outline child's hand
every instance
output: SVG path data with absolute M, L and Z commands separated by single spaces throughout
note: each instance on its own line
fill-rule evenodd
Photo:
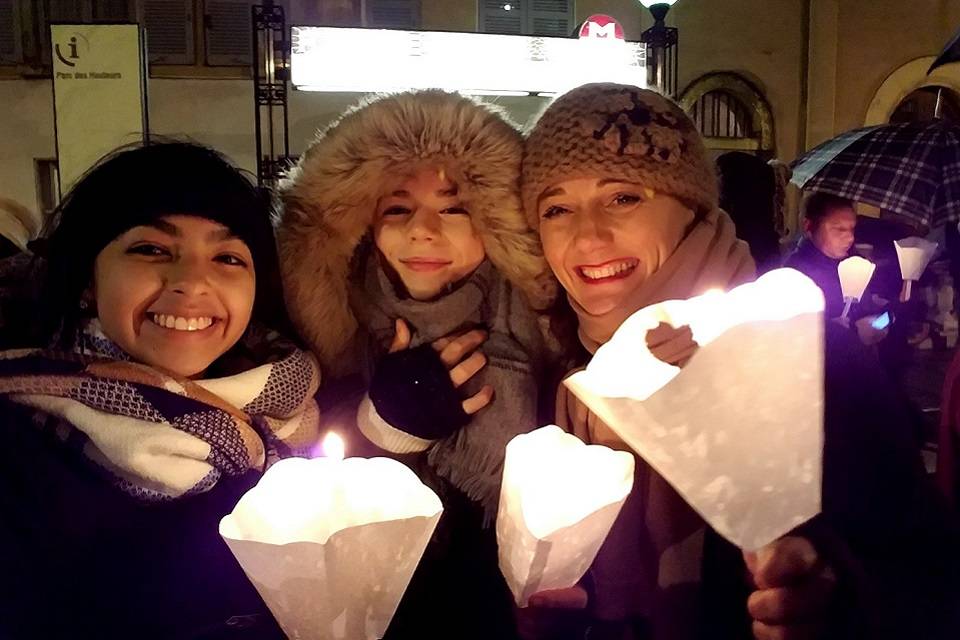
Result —
M 433 342 L 432 346 L 439 354 L 441 360 L 449 370 L 451 380 L 457 389 L 468 381 L 487 364 L 487 359 L 478 348 L 487 338 L 486 332 L 475 329 L 462 334 L 447 336 Z M 465 413 L 472 415 L 484 408 L 493 400 L 493 386 L 485 385 L 479 392 L 463 401 L 462 405 Z M 396 332 L 388 352 L 393 353 L 408 348 L 411 341 L 411 333 L 405 321 L 398 318 L 395 323 Z
M 665 323 L 660 323 L 657 327 L 647 332 L 646 339 L 648 348 L 654 356 L 665 363 L 680 367 L 684 367 L 700 346 L 694 341 L 692 331 L 688 325 L 675 328 Z

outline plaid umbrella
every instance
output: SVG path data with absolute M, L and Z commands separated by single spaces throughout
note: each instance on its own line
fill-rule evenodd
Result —
M 960 219 L 960 127 L 937 119 L 932 122 L 883 125 L 846 132 L 818 146 L 797 159 L 793 164 L 792 182 L 805 190 L 825 192 L 878 207 L 883 211 L 897 214 L 917 223 L 931 227 Z

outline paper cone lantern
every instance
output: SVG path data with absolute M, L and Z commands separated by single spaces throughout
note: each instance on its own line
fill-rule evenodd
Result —
M 383 637 L 443 510 L 439 499 L 403 464 L 386 458 L 310 459 L 293 458 L 277 462 L 220 523 L 220 533 L 288 637 L 306 640 L 371 640 Z
M 841 261 L 838 268 L 844 300 L 860 301 L 869 283 L 876 268 L 875 264 L 859 256 L 854 256 Z
M 632 487 L 634 466 L 633 455 L 597 445 L 586 445 L 576 437 L 555 426 L 547 426 L 527 434 L 518 435 L 507 445 L 497 524 L 500 568 L 519 606 L 526 606 L 530 596 L 538 591 L 571 587 L 579 581 L 591 564 Z
M 909 237 L 895 242 L 895 244 L 904 285 L 901 297 L 903 301 L 910 300 L 911 282 L 918 281 L 936 252 L 938 244 L 919 237 Z
M 727 293 L 711 293 L 685 301 L 669 301 L 646 308 L 628 318 L 609 342 L 600 348 L 585 370 L 574 375 L 565 382 L 586 405 L 679 492 L 682 497 L 717 531 L 744 550 L 757 550 L 820 512 L 823 429 L 823 295 L 815 283 L 799 272 L 782 268 Z M 658 360 L 646 347 L 646 332 L 661 323 L 690 327 L 700 348 L 682 370 Z

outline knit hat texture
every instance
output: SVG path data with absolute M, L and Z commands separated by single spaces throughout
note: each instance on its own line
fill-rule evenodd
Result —
M 581 86 L 555 99 L 539 118 L 527 137 L 522 172 L 522 197 L 527 216 L 534 228 L 538 226 L 537 201 L 543 191 L 559 181 L 596 176 L 633 182 L 678 199 L 699 211 L 706 212 L 718 207 L 718 187 L 712 163 L 708 159 L 702 139 L 693 122 L 675 102 L 653 91 L 633 86 L 609 83 L 595 83 Z

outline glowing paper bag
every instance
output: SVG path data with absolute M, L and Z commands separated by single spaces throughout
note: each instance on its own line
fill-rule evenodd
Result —
M 853 302 L 860 302 L 876 268 L 875 264 L 859 256 L 854 256 L 840 262 L 838 270 L 843 295 L 845 302 L 845 306 L 842 316 L 846 317 Z
M 548 426 L 515 437 L 507 446 L 497 523 L 500 568 L 519 606 L 526 606 L 529 596 L 541 590 L 566 588 L 575 585 L 590 566 L 632 487 L 634 464 L 633 455 L 597 445 L 586 445 L 576 437 L 555 426 Z
M 403 464 L 386 458 L 310 459 L 292 458 L 275 463 L 252 490 L 243 495 L 233 512 L 221 520 L 220 533 L 286 634 L 291 638 L 310 640 L 355 640 L 382 638 L 440 517 L 442 509 L 439 499 Z
M 909 237 L 895 242 L 895 244 L 904 285 L 901 298 L 904 302 L 910 299 L 912 281 L 918 281 L 938 248 L 938 244 L 919 237 Z
M 627 319 L 609 342 L 600 348 L 585 370 L 564 381 L 574 393 L 667 481 L 715 530 L 743 549 L 755 551 L 817 514 L 820 508 L 823 428 L 823 295 L 811 279 L 792 269 L 779 269 L 727 293 L 713 292 L 685 301 L 669 301 L 640 310 Z M 646 332 L 661 323 L 690 327 L 700 348 L 682 370 L 657 359 L 646 347 Z

